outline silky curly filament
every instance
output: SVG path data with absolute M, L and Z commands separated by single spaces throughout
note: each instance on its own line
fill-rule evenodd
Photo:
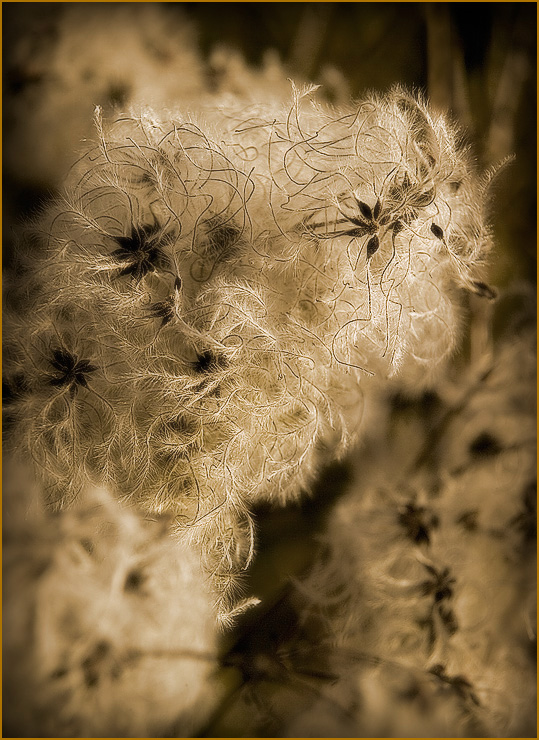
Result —
M 298 496 L 315 476 L 322 448 L 339 457 L 362 434 L 365 398 L 391 380 L 413 389 L 426 386 L 454 348 L 460 325 L 459 288 L 492 297 L 478 270 L 490 242 L 482 215 L 481 190 L 457 135 L 442 116 L 431 114 L 425 103 L 396 87 L 384 96 L 372 96 L 348 110 L 335 110 L 315 102 L 314 90 L 294 91 L 292 102 L 249 105 L 229 98 L 203 110 L 162 115 L 151 110 L 106 124 L 97 110 L 97 144 L 73 166 L 63 194 L 32 227 L 41 248 L 28 278 L 24 312 L 7 320 L 6 377 L 12 393 L 10 444 L 17 454 L 32 461 L 48 501 L 58 508 L 75 499 L 87 479 L 109 486 L 121 499 L 147 512 L 172 514 L 178 534 L 198 546 L 224 615 L 234 604 L 236 584 L 253 553 L 252 502 L 264 499 L 282 502 Z

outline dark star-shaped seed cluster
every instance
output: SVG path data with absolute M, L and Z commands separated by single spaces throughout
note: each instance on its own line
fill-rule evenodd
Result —
M 130 236 L 113 237 L 119 246 L 111 255 L 124 265 L 118 271 L 117 276 L 131 275 L 138 283 L 145 275 L 158 269 L 167 269 L 170 265 L 169 259 L 163 250 L 163 238 L 161 226 L 157 224 L 150 226 L 132 226 Z
M 79 387 L 88 387 L 87 376 L 98 369 L 97 366 L 93 365 L 89 360 L 83 359 L 79 360 L 77 356 L 62 348 L 55 348 L 52 353 L 52 357 L 49 361 L 54 371 L 54 375 L 49 376 L 49 383 L 54 386 L 60 388 L 68 389 L 70 394 L 72 398 Z

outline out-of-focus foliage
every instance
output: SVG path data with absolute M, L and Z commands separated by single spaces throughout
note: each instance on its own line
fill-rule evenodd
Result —
M 211 681 L 217 665 L 215 612 L 195 552 L 167 536 L 166 522 L 146 522 L 117 504 L 105 489 L 87 489 L 72 510 L 58 517 L 43 509 L 41 492 L 25 468 L 6 465 L 4 472 L 3 597 L 3 734 L 12 737 L 140 737 L 164 733 L 179 720 L 178 730 L 190 735 L 201 726 L 219 694 L 219 685 Z

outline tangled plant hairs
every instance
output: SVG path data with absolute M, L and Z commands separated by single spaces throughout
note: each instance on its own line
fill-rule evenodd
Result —
M 238 580 L 254 553 L 251 503 L 262 500 L 287 502 L 312 482 L 323 453 L 340 457 L 361 435 L 366 400 L 386 383 L 398 383 L 412 391 L 424 387 L 453 350 L 459 328 L 461 289 L 493 297 L 479 272 L 491 238 L 483 220 L 484 184 L 476 177 L 456 132 L 443 116 L 430 113 L 425 102 L 396 87 L 384 96 L 371 95 L 349 109 L 336 110 L 316 102 L 314 89 L 294 90 L 291 102 L 254 105 L 228 99 L 196 112 L 160 115 L 150 110 L 105 124 L 96 111 L 97 143 L 71 169 L 63 194 L 20 238 L 20 249 L 37 242 L 39 255 L 29 259 L 22 292 L 13 289 L 5 318 L 5 370 L 10 396 L 8 444 L 14 456 L 31 463 L 50 508 L 68 508 L 88 481 L 115 491 L 119 499 L 149 515 L 169 514 L 176 534 L 199 551 L 224 623 L 238 605 Z

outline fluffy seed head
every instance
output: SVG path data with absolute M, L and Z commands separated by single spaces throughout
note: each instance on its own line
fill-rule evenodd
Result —
M 253 553 L 249 503 L 257 499 L 289 500 L 311 481 L 322 447 L 341 454 L 360 433 L 365 395 L 394 377 L 410 387 L 423 387 L 452 351 L 459 328 L 458 287 L 478 288 L 476 269 L 488 246 L 488 233 L 482 221 L 479 193 L 467 158 L 445 118 L 431 116 L 425 104 L 397 88 L 384 96 L 371 96 L 348 110 L 333 110 L 312 101 L 313 91 L 295 92 L 291 104 L 246 105 L 230 99 L 197 113 L 161 116 L 150 111 L 105 125 L 97 111 L 98 144 L 73 167 L 63 196 L 37 225 L 43 247 L 28 292 L 27 312 L 8 327 L 8 381 L 14 388 L 12 445 L 35 462 L 48 500 L 59 506 L 75 498 L 86 479 L 106 484 L 147 511 L 172 513 L 182 534 L 200 547 L 220 593 L 229 593 Z

